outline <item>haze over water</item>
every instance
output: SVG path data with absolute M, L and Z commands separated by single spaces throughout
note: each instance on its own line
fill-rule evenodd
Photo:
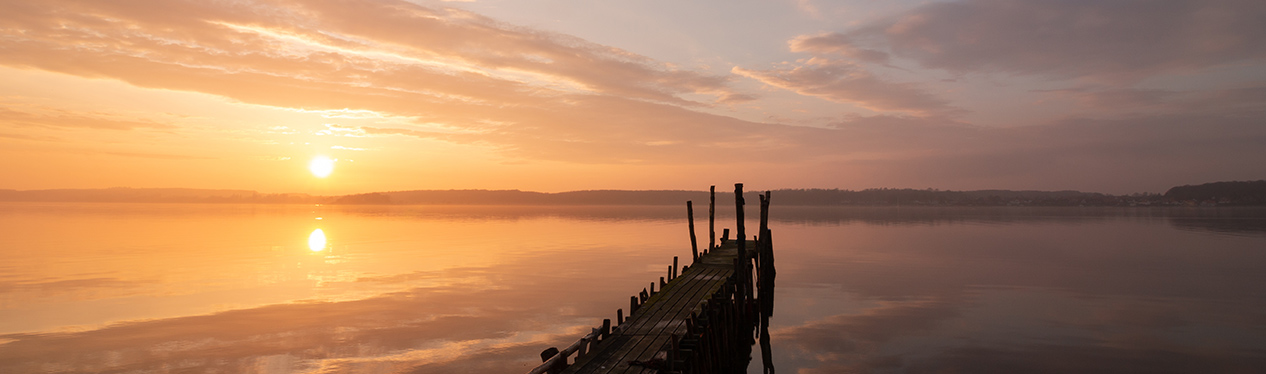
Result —
M 0 203 L 0 371 L 5 373 L 126 372 L 197 372 L 522 373 L 536 364 L 542 348 L 569 344 L 667 271 L 673 256 L 690 257 L 684 207 L 494 207 Z M 776 198 L 771 217 L 779 277 L 772 331 L 775 364 L 781 372 L 1252 372 L 1266 365 L 1266 290 L 1266 209 L 1008 208 L 779 208 Z M 721 208 L 717 227 L 733 227 L 732 214 Z M 706 243 L 706 215 L 697 224 Z

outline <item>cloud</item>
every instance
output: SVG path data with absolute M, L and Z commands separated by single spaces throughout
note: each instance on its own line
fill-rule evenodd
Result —
M 449 128 L 454 134 L 428 134 L 448 140 L 489 145 L 511 156 L 597 162 L 642 162 L 669 157 L 646 157 L 645 144 L 666 140 L 682 144 L 675 156 L 697 156 L 730 137 L 721 129 L 752 128 L 758 125 L 726 117 L 703 115 L 688 109 L 702 104 L 679 98 L 685 94 L 711 94 L 724 104 L 753 100 L 753 96 L 728 89 L 727 78 L 674 69 L 644 57 L 570 37 L 508 26 L 465 11 L 427 8 L 404 2 L 342 1 L 307 3 L 264 1 L 223 4 L 171 1 L 158 6 L 124 2 L 94 3 L 53 1 L 12 5 L 0 18 L 8 27 L 0 46 L 9 52 L 0 56 L 0 63 L 91 77 L 114 78 L 144 87 L 205 92 L 249 103 L 339 114 L 381 114 Z M 688 152 L 686 142 L 700 146 Z M 666 154 L 660 146 L 653 155 Z
M 513 27 L 472 13 L 451 9 L 434 9 L 402 1 L 369 1 L 350 0 L 317 2 L 261 1 L 230 3 L 206 3 L 191 1 L 170 1 L 159 6 L 128 2 L 92 3 L 54 1 L 10 6 L 4 21 L 13 31 L 6 47 L 34 52 L 56 50 L 118 58 L 139 57 L 166 65 L 177 65 L 205 72 L 239 73 L 254 72 L 318 81 L 357 80 L 359 67 L 389 68 L 392 63 L 420 64 L 448 74 L 468 73 L 511 78 L 546 85 L 579 87 L 583 91 L 683 104 L 691 104 L 675 95 L 687 93 L 727 93 L 726 78 L 675 69 L 629 52 L 562 35 Z M 13 58 L 9 63 L 71 72 L 84 75 L 114 75 L 87 61 L 52 62 L 36 54 L 27 59 Z M 314 62 L 330 65 L 325 69 L 307 69 Z
M 848 36 L 837 33 L 827 33 L 818 35 L 802 35 L 789 41 L 790 50 L 794 52 L 809 52 L 818 55 L 834 54 L 858 60 L 864 62 L 880 64 L 888 64 L 890 57 L 888 53 L 872 49 L 862 48 L 853 43 Z
M 144 119 L 138 119 L 117 114 L 94 112 L 75 111 L 43 107 L 32 107 L 22 108 L 15 106 L 5 108 L 0 106 L 0 123 L 9 127 L 43 127 L 81 129 L 127 130 L 142 129 L 172 129 L 177 127 L 172 125 Z
M 1253 113 L 1266 101 L 1266 84 L 1254 83 L 1238 87 L 1198 90 L 1180 91 L 1161 89 L 1121 88 L 1110 86 L 1082 86 L 1064 89 L 1044 90 L 1037 90 L 1033 92 L 1046 93 L 1074 100 L 1085 107 L 1095 109 L 1101 113 L 1107 113 L 1129 111 L 1181 115 L 1190 115 L 1198 113 L 1212 115 Z
M 963 110 L 952 107 L 944 100 L 922 90 L 914 83 L 894 83 L 880 79 L 856 64 L 844 61 L 816 57 L 799 64 L 767 70 L 753 70 L 737 67 L 731 69 L 734 74 L 754 79 L 768 85 L 789 90 L 807 96 L 813 96 L 837 102 L 848 103 L 879 112 L 904 112 L 923 115 L 936 115 L 959 114 Z
M 887 21 L 847 33 L 804 36 L 791 40 L 790 48 L 815 57 L 767 68 L 735 67 L 730 73 L 786 90 L 879 111 L 871 117 L 842 117 L 829 129 L 761 123 L 698 110 L 704 103 L 685 100 L 707 94 L 724 103 L 752 101 L 753 95 L 729 87 L 729 78 L 682 70 L 631 53 L 566 36 L 512 26 L 461 10 L 426 7 L 399 1 L 257 1 L 214 3 L 196 1 L 134 2 L 52 1 L 5 3 L 0 19 L 0 64 L 123 81 L 141 87 L 207 93 L 246 103 L 320 112 L 334 122 L 366 117 L 392 119 L 368 125 L 331 124 L 330 133 L 375 136 L 405 136 L 481 146 L 513 159 L 587 164 L 712 166 L 741 162 L 777 174 L 799 169 L 803 174 L 778 174 L 790 186 L 856 183 L 950 187 L 1035 187 L 1041 182 L 1082 189 L 1153 188 L 1229 177 L 1249 179 L 1262 168 L 1244 161 L 1261 157 L 1260 109 L 1264 89 L 1252 85 L 1197 94 L 1092 85 L 1051 93 L 1123 108 L 1205 108 L 1195 112 L 1158 111 L 1106 120 L 1083 118 L 1026 124 L 1024 129 L 988 129 L 961 122 L 964 111 L 917 82 L 896 82 L 867 69 L 887 59 L 909 58 L 941 68 L 1050 72 L 1013 55 L 986 67 L 960 55 L 968 40 L 945 40 L 944 50 L 912 49 L 910 40 L 949 19 L 979 20 L 983 24 L 946 32 L 965 33 L 977 27 L 998 32 L 1016 9 L 1116 9 L 1095 3 L 1010 3 L 974 1 L 925 5 Z M 6 107 L 0 117 L 8 125 L 116 129 L 162 129 L 164 121 L 138 120 L 112 114 L 51 111 Z M 1058 63 L 1081 75 L 1109 62 L 1116 51 Z M 993 53 L 1033 53 L 1043 62 L 1051 52 L 992 44 L 974 47 Z M 1222 64 L 1256 57 L 1255 53 L 1223 52 Z M 1068 38 L 1066 29 L 1093 26 L 1051 26 L 1052 38 Z M 986 4 L 997 5 L 981 16 L 958 14 Z M 1110 182 L 1127 173 L 1138 176 L 1134 182 Z M 1175 61 L 1196 61 L 1200 58 L 1178 56 Z M 1057 21 L 1068 13 L 1051 11 Z
M 846 33 L 804 38 L 806 43 L 819 50 L 867 51 L 854 41 L 861 40 L 875 50 L 887 50 L 893 55 L 914 60 L 925 67 L 960 72 L 1005 73 L 1045 76 L 1055 78 L 1085 78 L 1113 82 L 1129 82 L 1160 73 L 1190 71 L 1219 66 L 1262 61 L 1266 56 L 1266 5 L 1254 0 L 1079 1 L 1000 0 L 969 0 L 927 4 L 882 21 Z

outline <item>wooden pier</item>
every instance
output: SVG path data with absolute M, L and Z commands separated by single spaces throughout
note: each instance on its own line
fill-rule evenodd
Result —
M 761 195 L 760 235 L 753 240 L 745 240 L 742 184 L 736 184 L 736 240 L 729 240 L 729 230 L 725 229 L 719 245 L 715 245 L 715 186 L 709 212 L 709 245 L 702 253 L 698 250 L 694 230 L 692 202 L 686 202 L 692 248 L 691 263 L 678 269 L 678 258 L 674 257 L 666 275 L 630 299 L 629 316 L 625 318 L 623 309 L 617 310 L 615 325 L 608 319 L 579 340 L 562 350 L 552 347 L 541 353 L 543 363 L 528 374 L 557 373 L 745 373 L 751 358 L 752 346 L 759 335 L 765 373 L 774 373 L 769 351 L 768 319 L 772 312 L 774 274 L 772 240 L 768 224 L 769 191 Z

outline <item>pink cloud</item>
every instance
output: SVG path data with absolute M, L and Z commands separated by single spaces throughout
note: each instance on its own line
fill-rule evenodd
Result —
M 1186 71 L 1266 59 L 1266 7 L 1259 1 L 1246 0 L 1112 1 L 967 0 L 969 1 L 930 3 L 850 32 L 808 38 L 813 48 L 849 51 L 888 51 L 894 56 L 912 59 L 925 67 L 960 72 L 998 72 L 1066 78 L 1084 77 L 1109 82 L 1135 81 L 1155 74 Z M 856 40 L 864 40 L 868 47 L 859 46 Z
M 962 113 L 961 109 L 951 107 L 946 101 L 923 90 L 917 85 L 912 83 L 895 83 L 880 79 L 856 64 L 840 60 L 832 60 L 824 58 L 813 58 L 801 64 L 767 70 L 755 70 L 736 67 L 731 70 L 735 74 L 754 79 L 768 85 L 793 91 L 806 96 L 814 96 L 833 101 L 852 104 L 879 112 L 904 112 L 922 115 L 945 115 Z

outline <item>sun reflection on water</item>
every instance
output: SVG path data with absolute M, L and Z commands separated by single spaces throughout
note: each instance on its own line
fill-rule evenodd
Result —
M 327 240 L 325 235 L 322 229 L 318 228 L 313 231 L 309 236 L 308 241 L 308 246 L 311 251 L 318 252 L 324 250 L 327 244 Z

